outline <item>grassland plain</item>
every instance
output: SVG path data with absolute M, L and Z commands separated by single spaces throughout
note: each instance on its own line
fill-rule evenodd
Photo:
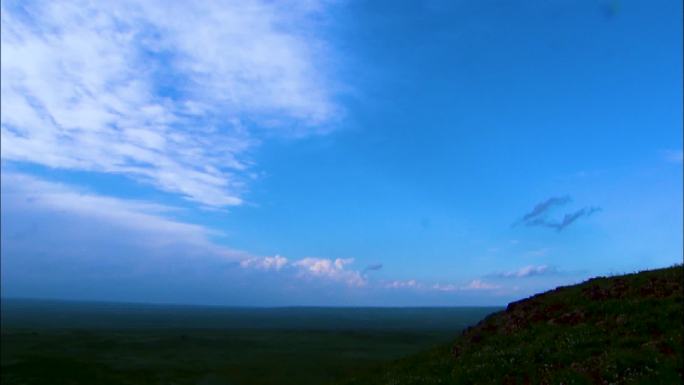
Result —
M 4 300 L 2 312 L 2 369 L 0 380 L 1 384 L 243 384 L 248 385 L 271 384 L 328 384 L 367 370 L 378 363 L 408 355 L 447 341 L 460 330 L 475 323 L 499 308 L 234 308 L 67 302 L 24 300 Z
M 346 385 L 483 384 L 682 384 L 684 380 L 683 333 L 684 329 L 683 268 L 679 266 L 619 276 L 593 278 L 579 285 L 558 288 L 511 304 L 503 311 L 492 314 L 473 327 L 466 329 L 451 343 L 358 373 L 339 383 Z

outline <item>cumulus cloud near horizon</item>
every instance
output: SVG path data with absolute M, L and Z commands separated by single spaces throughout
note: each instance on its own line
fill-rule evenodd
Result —
M 347 268 L 354 262 L 354 258 L 335 258 L 337 259 L 308 257 L 291 261 L 284 257 L 278 255 L 271 257 L 250 257 L 245 259 L 240 262 L 240 266 L 245 269 L 254 269 L 267 271 L 272 270 L 278 271 L 286 269 L 300 279 L 311 279 L 313 278 L 326 281 L 343 283 L 349 286 L 356 287 L 361 287 L 367 285 L 367 280 L 360 271 Z
M 408 280 L 397 280 L 386 282 L 382 285 L 383 288 L 388 289 L 412 289 L 428 291 L 445 292 L 458 292 L 478 290 L 485 290 L 483 291 L 501 289 L 500 285 L 493 284 L 485 282 L 479 279 L 474 279 L 463 285 L 459 285 L 452 283 L 448 283 L 444 284 L 440 283 L 428 284 L 420 282 L 414 279 Z
M 558 269 L 554 267 L 546 265 L 528 265 L 518 269 L 496 274 L 493 276 L 504 278 L 523 278 L 542 275 L 550 275 L 559 273 Z
M 492 290 L 501 288 L 501 286 L 499 285 L 488 283 L 478 279 L 475 279 L 470 282 L 466 285 L 462 287 L 461 286 L 461 290 Z
M 24 162 L 60 169 L 119 174 L 207 207 L 242 205 L 249 181 L 256 176 L 249 152 L 261 143 L 264 131 L 272 135 L 302 136 L 327 131 L 341 113 L 334 100 L 333 82 L 326 69 L 333 56 L 328 44 L 318 39 L 311 20 L 323 14 L 325 8 L 316 1 L 287 6 L 261 0 L 201 2 L 166 1 L 138 2 L 131 1 L 101 2 L 71 0 L 21 2 L 2 1 L 1 46 L 1 153 L 3 161 Z
M 294 266 L 300 269 L 300 275 L 304 277 L 320 277 L 336 281 L 340 281 L 345 283 L 350 286 L 362 286 L 366 285 L 367 281 L 359 271 L 351 270 L 347 270 L 346 266 L 354 262 L 354 258 L 348 258 L 344 259 L 338 258 L 333 260 L 324 258 L 310 258 L 304 258 L 293 263 Z
M 281 255 L 276 255 L 272 257 L 251 257 L 240 261 L 240 266 L 243 268 L 253 268 L 263 270 L 279 270 L 288 264 L 288 259 L 280 256 Z
M 411 280 L 396 280 L 388 282 L 385 282 L 383 285 L 384 288 L 393 289 L 418 288 L 422 288 L 423 286 L 422 284 L 418 282 L 414 279 L 409 279 Z

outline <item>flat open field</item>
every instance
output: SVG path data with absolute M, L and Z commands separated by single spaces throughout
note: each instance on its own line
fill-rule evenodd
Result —
M 326 384 L 342 379 L 374 364 L 408 355 L 452 340 L 462 328 L 475 323 L 499 308 L 236 308 L 69 302 L 26 300 L 2 300 L 2 384 L 246 384 Z

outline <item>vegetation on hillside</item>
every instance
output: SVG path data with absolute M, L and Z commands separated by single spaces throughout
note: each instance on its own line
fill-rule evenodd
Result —
M 510 304 L 506 310 L 491 315 L 473 327 L 466 329 L 453 343 L 361 373 L 342 384 L 390 384 L 394 385 L 423 384 L 677 384 L 683 382 L 683 329 L 684 311 L 683 300 L 683 267 L 679 265 L 674 267 L 619 276 L 594 278 L 578 285 L 562 287 Z

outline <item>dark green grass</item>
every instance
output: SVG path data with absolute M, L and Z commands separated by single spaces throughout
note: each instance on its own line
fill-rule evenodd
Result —
M 239 384 L 320 384 L 343 378 L 364 367 L 379 360 L 395 358 L 420 350 L 447 338 L 447 332 L 374 331 L 236 330 L 131 330 L 117 331 L 95 330 L 66 331 L 45 330 L 41 331 L 4 331 L 2 337 L 2 384 L 38 383 L 67 384 L 71 383 L 128 384 L 214 383 Z
M 341 383 L 365 385 L 380 384 L 406 385 L 413 384 L 681 384 L 683 380 L 683 330 L 684 310 L 682 290 L 682 265 L 675 267 L 615 277 L 593 279 L 579 285 L 564 287 L 509 305 L 507 310 L 491 315 L 474 327 L 467 330 L 452 343 L 355 374 Z
M 422 309 L 324 308 L 239 309 L 105 304 L 60 303 L 40 301 L 16 301 L 3 307 L 1 384 L 243 384 L 248 385 L 271 384 L 327 384 L 366 371 L 378 363 L 408 355 L 446 341 L 464 326 L 477 322 L 496 308 L 426 308 Z

